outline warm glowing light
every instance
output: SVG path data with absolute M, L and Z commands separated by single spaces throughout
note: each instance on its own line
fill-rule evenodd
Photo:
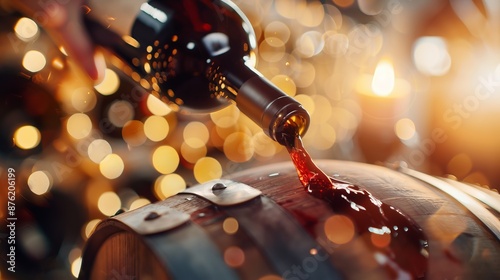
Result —
M 146 103 L 147 103 L 147 107 L 152 114 L 159 116 L 165 116 L 169 114 L 172 111 L 170 107 L 160 100 L 153 95 L 151 94 L 149 95 L 148 95 Z
M 146 134 L 145 136 L 144 124 L 141 122 L 137 120 L 131 120 L 126 123 L 123 127 L 122 132 L 122 136 L 125 142 L 129 145 L 133 147 L 139 146 L 145 143 L 147 139 Z
M 96 163 L 100 163 L 104 158 L 112 153 L 112 148 L 110 144 L 105 140 L 101 139 L 97 139 L 93 141 L 92 141 L 88 147 L 88 155 L 91 160 Z
M 220 179 L 222 175 L 222 167 L 220 163 L 215 158 L 209 157 L 204 157 L 197 161 L 194 167 L 193 171 L 195 178 L 199 183 L 203 183 L 212 180 L 216 179 Z
M 121 207 L 121 201 L 118 195 L 114 192 L 103 192 L 105 193 L 101 194 L 98 200 L 98 208 L 101 212 L 103 214 L 107 216 L 111 216 L 115 214 Z
M 60 45 L 59 50 L 63 55 L 68 56 L 67 52 L 63 46 L 61 46 Z
M 315 104 L 314 99 L 309 96 L 310 95 L 303 94 L 299 94 L 294 97 L 294 99 L 302 105 L 306 110 L 309 114 L 313 114 L 315 110 Z
M 304 60 L 299 63 L 294 65 L 294 81 L 297 86 L 303 88 L 308 87 L 312 85 L 316 78 L 316 74 L 317 70 L 315 65 L 305 60 Z
M 80 257 L 76 258 L 71 264 L 71 271 L 72 275 L 76 278 L 78 278 L 80 271 L 82 262 L 82 258 Z
M 41 71 L 46 65 L 47 62 L 45 57 L 41 52 L 33 50 L 31 50 L 26 53 L 23 59 L 22 64 L 25 69 L 33 73 Z
M 39 130 L 35 127 L 33 126 L 27 125 L 21 127 L 17 129 L 14 133 L 13 139 L 16 146 L 22 149 L 28 150 L 34 148 L 39 145 L 39 144 L 41 140 L 41 134 Z
M 148 199 L 144 198 L 139 198 L 135 200 L 130 204 L 129 210 L 133 210 L 149 204 L 151 203 Z
M 275 8 L 277 13 L 285 18 L 294 19 L 298 16 L 300 9 L 304 7 L 304 2 L 302 1 L 297 1 L 297 4 L 291 5 L 290 4 L 289 0 L 276 0 L 275 3 Z M 302 2 L 303 5 L 299 5 L 298 2 Z
M 327 219 L 324 225 L 324 230 L 327 237 L 330 241 L 334 243 L 339 245 L 348 243 L 352 240 L 355 234 L 355 229 L 354 224 L 350 218 L 346 216 L 342 215 L 333 215 Z
M 72 93 L 71 98 L 71 103 L 74 109 L 75 108 L 77 111 L 82 112 L 87 112 L 93 109 L 97 103 L 97 99 L 95 94 L 91 89 L 84 87 L 83 87 L 75 89 Z
M 123 100 L 117 100 L 119 101 L 114 101 L 111 105 L 108 111 L 108 118 L 111 123 L 112 124 L 117 127 L 123 127 L 125 124 L 133 119 L 135 114 L 133 106 L 127 101 Z
M 135 48 L 139 48 L 140 47 L 140 43 L 134 38 L 130 36 L 126 35 L 124 35 L 123 37 L 122 35 L 122 40 L 128 44 L 129 45 Z
M 194 164 L 195 163 L 201 158 L 205 157 L 207 153 L 207 148 L 204 142 L 201 140 L 197 138 L 191 138 L 183 142 L 181 146 L 181 154 L 184 159 L 189 162 Z
M 72 115 L 68 118 L 66 126 L 68 132 L 73 138 L 78 139 L 82 139 L 88 136 L 90 133 L 92 129 L 92 124 L 91 120 L 88 115 L 81 113 L 77 113 Z
M 283 91 L 288 95 L 291 96 L 295 96 L 296 94 L 297 88 L 294 81 L 290 77 L 286 75 L 281 74 L 274 76 L 271 80 L 271 82 Z
M 98 85 L 94 86 L 94 87 L 97 91 L 103 95 L 110 95 L 116 92 L 118 89 L 120 85 L 120 80 L 117 74 L 112 70 L 108 68 L 105 71 L 103 79 Z
M 311 2 L 307 2 L 307 4 L 306 8 L 300 11 L 300 16 L 297 16 L 297 21 L 304 26 L 309 27 L 315 27 L 321 24 L 322 23 L 325 16 L 325 10 L 322 3 L 318 1 L 313 1 Z
M 178 174 L 172 173 L 173 174 L 163 175 L 158 178 L 155 183 L 154 188 L 156 196 L 161 200 L 163 200 L 185 190 L 186 188 L 186 183 L 183 177 Z
M 413 49 L 413 60 L 418 70 L 422 73 L 427 75 L 436 76 L 441 76 L 447 73 L 451 66 L 451 57 L 448 51 L 447 45 L 445 39 L 440 37 L 435 37 L 430 36 L 426 37 L 422 37 L 415 42 Z
M 317 31 L 310 31 L 303 34 L 299 38 L 296 43 L 296 50 L 304 57 L 312 57 L 318 54 L 322 51 L 325 44 L 323 34 Z
M 164 140 L 167 136 L 169 132 L 169 124 L 167 120 L 163 117 L 155 115 L 154 115 L 147 118 L 144 124 L 144 132 L 147 138 L 151 140 L 151 141 L 158 142 Z
M 349 39 L 347 35 L 341 33 L 337 33 L 337 31 L 331 31 L 327 32 L 323 35 L 325 44 L 323 50 L 325 53 L 333 57 L 340 57 L 345 55 L 348 50 L 349 46 Z
M 261 131 L 257 133 L 252 137 L 252 142 L 254 145 L 255 153 L 260 156 L 266 158 L 270 158 L 274 156 L 277 152 L 279 148 L 274 140 L 273 140 L 262 131 Z
M 115 179 L 117 178 L 123 173 L 124 169 L 124 163 L 121 157 L 116 154 L 109 154 L 100 162 L 99 167 L 101 174 L 105 177 L 109 179 Z
M 395 125 L 395 132 L 398 137 L 402 140 L 409 140 L 416 135 L 416 129 L 415 125 L 413 121 L 407 118 L 403 118 L 398 121 Z
M 280 61 L 285 55 L 285 45 L 280 39 L 276 38 L 271 38 L 273 39 L 268 39 L 261 42 L 260 42 L 258 55 L 259 55 L 262 60 L 267 62 L 271 62 L 271 63 Z
M 38 195 L 42 195 L 48 192 L 52 185 L 52 181 L 51 176 L 47 172 L 41 171 L 35 171 L 28 177 L 28 181 L 27 182 L 30 189 L 33 193 Z
M 274 21 L 270 23 L 265 27 L 264 35 L 266 39 L 267 40 L 271 40 L 275 38 L 279 39 L 279 42 L 284 43 L 285 43 L 289 40 L 291 33 L 290 28 L 284 23 L 280 21 Z M 274 46 L 272 42 L 268 42 L 269 44 Z
M 225 219 L 222 226 L 223 226 L 223 228 L 224 232 L 231 235 L 236 233 L 238 231 L 239 225 L 238 221 L 234 218 L 233 217 L 229 217 Z
M 14 29 L 16 36 L 20 39 L 24 41 L 29 41 L 33 39 L 38 35 L 39 31 L 38 25 L 31 19 L 24 17 L 19 19 L 14 27 Z
M 387 61 L 381 61 L 377 66 L 374 74 L 371 86 L 373 91 L 376 95 L 383 96 L 388 96 L 393 92 L 395 84 L 395 76 L 394 69 L 391 63 Z
M 255 150 L 254 144 L 252 140 L 252 136 L 246 133 L 240 132 L 235 132 L 228 136 L 225 140 L 223 145 L 223 149 L 224 153 L 229 160 L 236 162 L 245 162 L 249 160 L 253 157 Z
M 100 219 L 94 219 L 88 222 L 87 223 L 84 228 L 84 237 L 85 239 L 89 238 L 94 231 L 96 227 L 101 221 Z
M 312 138 L 308 138 L 306 143 L 312 145 L 315 149 L 320 150 L 327 150 L 331 148 L 335 143 L 337 139 L 337 133 L 334 127 L 328 123 L 323 123 L 318 126 L 312 129 L 311 132 L 316 132 L 312 135 L 316 135 Z
M 240 114 L 240 110 L 234 105 L 230 105 L 230 106 L 210 114 L 211 120 L 219 127 L 227 128 L 232 126 L 236 124 L 237 121 Z
M 169 146 L 159 146 L 154 152 L 152 158 L 152 162 L 155 169 L 159 172 L 163 174 L 169 174 L 173 172 L 178 168 L 180 160 L 179 156 L 177 152 L 173 147 Z
M 224 260 L 228 266 L 233 267 L 238 267 L 242 265 L 245 261 L 245 256 L 244 252 L 240 247 L 234 246 L 229 246 L 224 252 Z
M 194 138 L 194 139 L 198 139 L 202 141 L 205 145 L 208 142 L 209 138 L 209 133 L 208 129 L 204 123 L 193 121 L 186 125 L 184 129 L 183 134 L 184 141 L 187 141 Z

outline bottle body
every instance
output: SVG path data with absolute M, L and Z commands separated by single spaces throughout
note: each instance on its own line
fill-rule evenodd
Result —
M 281 142 L 274 130 L 292 117 L 300 121 L 301 133 L 305 132 L 310 118 L 300 104 L 275 87 L 252 68 L 252 64 L 256 42 L 251 25 L 245 17 L 231 2 L 220 0 L 213 1 L 197 0 L 154 0 L 150 1 L 138 0 L 110 0 L 106 1 L 90 0 L 87 18 L 90 32 L 97 43 L 109 49 L 130 66 L 135 74 L 141 77 L 141 85 L 175 109 L 198 113 L 212 112 L 228 105 L 233 100 L 241 111 L 261 126 L 268 135 L 276 141 Z

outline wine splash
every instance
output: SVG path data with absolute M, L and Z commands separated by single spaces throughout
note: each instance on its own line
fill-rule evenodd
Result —
M 293 124 L 289 123 L 282 131 L 285 139 L 285 145 L 297 170 L 299 179 L 308 193 L 329 203 L 334 212 L 347 216 L 353 221 L 358 234 L 374 252 L 374 257 L 380 257 L 380 252 L 387 259 L 391 260 L 387 267 L 392 275 L 410 274 L 414 278 L 424 277 L 427 267 L 428 244 L 426 236 L 416 223 L 397 209 L 380 201 L 369 192 L 351 183 L 335 179 L 325 174 L 313 161 L 305 149 L 301 138 Z M 385 240 L 383 246 L 371 240 Z

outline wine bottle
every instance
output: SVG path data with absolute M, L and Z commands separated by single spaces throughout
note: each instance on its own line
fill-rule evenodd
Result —
M 298 102 L 281 91 L 254 69 L 251 63 L 255 55 L 256 39 L 251 25 L 246 17 L 232 2 L 225 0 L 108 0 L 88 0 L 86 21 L 92 37 L 99 44 L 110 50 L 125 62 L 141 77 L 142 85 L 148 87 L 150 92 L 155 95 L 175 109 L 188 112 L 203 113 L 211 112 L 224 107 L 234 101 L 240 110 L 260 126 L 274 140 L 283 144 L 282 128 L 287 123 L 292 122 L 301 136 L 305 133 L 309 124 L 309 114 Z

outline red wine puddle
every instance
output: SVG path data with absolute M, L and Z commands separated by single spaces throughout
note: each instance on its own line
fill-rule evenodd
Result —
M 358 235 L 364 237 L 364 241 L 373 252 L 376 259 L 388 269 L 388 273 L 396 278 L 423 278 L 427 269 L 428 253 L 428 245 L 427 238 L 419 226 L 410 218 L 394 207 L 383 203 L 369 192 L 353 184 L 327 176 L 313 161 L 305 149 L 301 139 L 293 125 L 286 125 L 283 131 L 285 138 L 285 145 L 297 170 L 300 181 L 308 193 L 320 199 L 327 201 L 334 212 L 347 216 L 353 221 Z M 371 235 L 377 235 L 383 239 L 391 240 L 384 247 L 375 246 L 371 240 Z

